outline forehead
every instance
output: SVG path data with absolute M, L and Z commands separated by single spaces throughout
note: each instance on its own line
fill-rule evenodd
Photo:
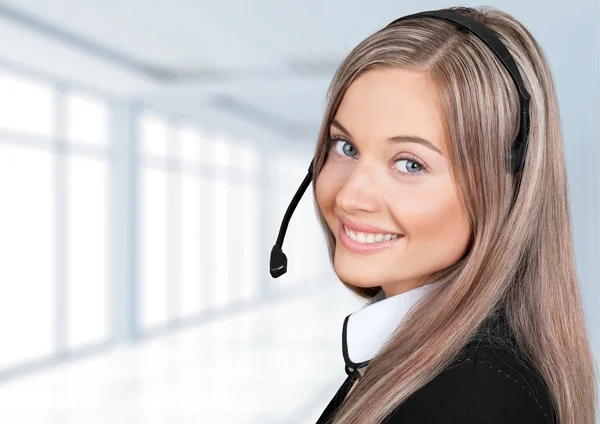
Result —
M 368 70 L 354 80 L 345 93 L 336 113 L 335 117 L 351 134 L 355 140 L 372 140 L 399 135 L 415 135 L 429 140 L 444 151 L 444 132 L 443 119 L 439 105 L 437 88 L 428 76 L 424 73 L 394 68 Z

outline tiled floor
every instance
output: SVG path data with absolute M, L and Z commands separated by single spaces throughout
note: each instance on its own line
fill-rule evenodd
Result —
M 211 323 L 157 337 L 134 345 L 122 346 L 106 352 L 12 379 L 0 384 L 0 422 L 14 424 L 159 424 L 249 423 L 264 424 L 313 424 L 346 376 L 341 353 L 341 330 L 343 319 L 347 314 L 359 309 L 363 302 L 344 288 L 341 283 L 331 280 L 316 286 L 311 283 L 305 294 L 265 304 L 252 310 Z

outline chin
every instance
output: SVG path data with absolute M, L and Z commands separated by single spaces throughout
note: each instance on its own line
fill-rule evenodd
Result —
M 355 260 L 348 258 L 346 258 L 339 260 L 337 255 L 334 261 L 334 269 L 336 274 L 340 280 L 347 284 L 358 287 L 368 288 L 381 286 L 383 281 L 385 280 L 382 276 L 378 276 L 374 273 L 372 268 L 365 264 L 359 263 Z

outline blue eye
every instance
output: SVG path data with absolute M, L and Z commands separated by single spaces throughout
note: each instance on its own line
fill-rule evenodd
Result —
M 349 142 L 347 140 L 339 139 L 330 139 L 330 143 L 335 147 L 337 153 L 344 156 L 354 156 L 357 152 L 353 145 Z M 342 145 L 341 150 L 337 147 L 341 145 Z M 340 142 L 342 143 L 337 143 Z
M 423 165 L 418 161 L 414 159 L 410 158 L 401 158 L 397 159 L 396 164 L 400 163 L 401 162 L 406 162 L 406 164 L 399 168 L 406 169 L 408 173 L 412 174 L 420 172 L 423 168 Z M 405 165 L 409 164 L 409 166 L 408 167 Z M 400 171 L 403 172 L 405 171 Z

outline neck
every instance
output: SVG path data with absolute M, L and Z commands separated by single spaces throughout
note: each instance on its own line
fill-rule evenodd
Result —
M 428 283 L 422 279 L 417 280 L 397 282 L 384 285 L 382 285 L 382 290 L 384 291 L 386 298 L 388 298 L 408 291 L 421 286 L 422 286 Z

